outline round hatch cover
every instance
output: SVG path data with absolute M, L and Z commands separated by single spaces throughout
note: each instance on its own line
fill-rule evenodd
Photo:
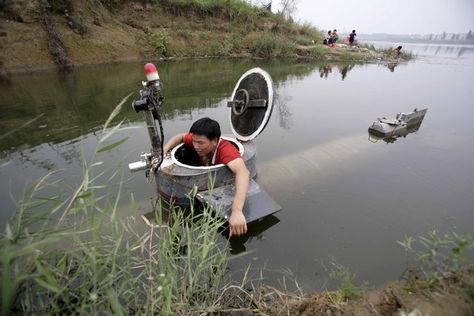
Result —
M 273 83 L 269 74 L 261 68 L 253 68 L 243 74 L 237 83 L 232 94 L 231 101 L 228 102 L 228 107 L 230 107 L 230 119 L 232 131 L 236 138 L 242 141 L 248 141 L 253 139 L 261 133 L 270 119 L 273 107 Z

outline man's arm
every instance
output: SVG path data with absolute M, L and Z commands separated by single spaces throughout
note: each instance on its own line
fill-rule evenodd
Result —
M 184 138 L 185 133 L 181 133 L 174 136 L 167 142 L 163 148 L 164 152 L 163 154 L 165 155 L 172 149 L 176 146 L 182 143 Z
M 245 218 L 243 212 L 243 207 L 245 202 L 248 189 L 250 174 L 242 158 L 237 158 L 227 163 L 227 165 L 235 175 L 235 190 L 234 199 L 232 205 L 232 211 L 231 216 L 229 219 L 230 233 L 229 237 L 234 235 L 237 236 L 245 234 L 247 231 L 247 226 Z

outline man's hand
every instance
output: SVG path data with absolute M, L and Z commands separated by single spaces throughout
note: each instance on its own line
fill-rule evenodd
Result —
M 238 158 L 229 162 L 227 165 L 235 175 L 235 191 L 234 198 L 232 206 L 232 213 L 230 219 L 229 217 L 230 236 L 237 236 L 245 234 L 247 230 L 246 220 L 242 212 L 246 197 L 248 188 L 250 174 L 242 158 Z
M 229 237 L 234 236 L 239 236 L 245 234 L 247 231 L 247 227 L 246 220 L 242 212 L 234 211 L 236 212 L 232 212 L 232 214 L 228 221 L 230 230 Z

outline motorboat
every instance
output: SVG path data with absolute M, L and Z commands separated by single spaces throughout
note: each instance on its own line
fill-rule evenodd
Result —
M 234 175 L 227 166 L 223 164 L 208 166 L 200 166 L 196 161 L 195 153 L 181 144 L 172 149 L 169 155 L 163 156 L 163 130 L 161 122 L 160 110 L 164 99 L 162 95 L 162 84 L 155 66 L 151 64 L 145 64 L 145 71 L 148 80 L 143 83 L 144 89 L 140 90 L 140 97 L 131 104 L 135 111 L 144 113 L 152 147 L 151 152 L 141 154 L 142 160 L 129 164 L 130 171 L 145 170 L 146 177 L 155 179 L 158 193 L 163 199 L 175 205 L 184 206 L 198 202 L 209 205 L 226 220 L 230 217 L 234 191 Z M 256 162 L 256 148 L 255 139 L 264 129 L 270 119 L 273 108 L 274 91 L 271 76 L 264 70 L 260 68 L 253 68 L 244 73 L 238 81 L 227 104 L 229 108 L 229 119 L 233 135 L 223 135 L 222 138 L 231 142 L 239 151 L 250 173 L 250 181 L 243 212 L 248 224 L 282 209 L 264 190 L 255 180 L 257 175 Z
M 368 129 L 369 133 L 375 136 L 380 138 L 393 137 L 397 137 L 404 136 L 411 132 L 418 130 L 422 122 L 427 111 L 427 108 L 420 110 L 419 111 L 416 107 L 411 113 L 405 113 L 401 112 L 397 114 L 395 118 L 390 118 L 382 117 L 377 119 Z

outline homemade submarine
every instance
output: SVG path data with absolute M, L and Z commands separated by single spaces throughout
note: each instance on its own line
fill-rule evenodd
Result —
M 192 151 L 181 144 L 172 149 L 169 155 L 163 155 L 164 136 L 161 112 L 164 100 L 162 83 L 156 68 L 152 63 L 147 63 L 144 68 L 147 81 L 142 82 L 143 88 L 139 93 L 139 98 L 132 102 L 132 106 L 135 112 L 143 112 L 151 144 L 150 152 L 141 154 L 141 160 L 128 165 L 131 172 L 144 170 L 147 178 L 154 178 L 158 193 L 162 198 L 174 205 L 184 206 L 197 202 L 211 206 L 216 213 L 226 219 L 230 217 L 231 209 L 234 193 L 234 174 L 223 164 L 208 166 L 202 166 L 195 164 Z M 255 139 L 265 128 L 271 116 L 273 108 L 274 90 L 271 76 L 264 70 L 260 68 L 253 68 L 244 73 L 238 81 L 227 104 L 229 108 L 229 119 L 233 135 L 224 135 L 220 137 L 228 140 L 238 149 L 250 173 L 250 180 L 246 199 L 243 210 L 244 215 L 248 223 L 261 219 L 282 209 L 265 191 L 256 181 L 257 172 L 256 165 L 256 148 Z

